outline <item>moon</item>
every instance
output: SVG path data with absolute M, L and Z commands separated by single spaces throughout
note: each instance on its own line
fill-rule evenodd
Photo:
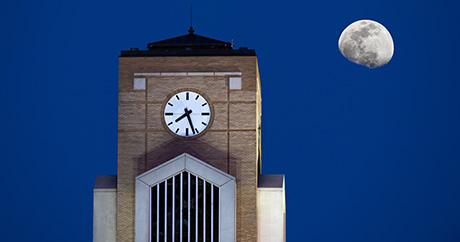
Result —
M 393 40 L 388 30 L 381 24 L 375 21 L 369 20 L 360 20 L 355 22 L 354 22 L 344 29 L 339 39 L 338 46 L 342 55 L 352 62 L 361 65 L 363 65 L 369 68 L 375 68 L 387 64 L 393 56 L 394 48 Z

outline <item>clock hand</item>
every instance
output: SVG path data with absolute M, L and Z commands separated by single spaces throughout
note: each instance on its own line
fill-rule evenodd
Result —
M 190 111 L 186 108 L 183 110 L 186 112 L 174 121 L 177 122 L 184 118 L 185 117 L 190 113 L 191 113 L 191 109 Z
M 175 120 L 175 122 L 177 122 L 184 118 L 186 115 L 187 117 L 187 108 L 184 109 L 185 113 L 184 114 Z
M 186 112 L 187 116 L 187 118 L 191 127 L 193 134 L 195 134 L 195 131 L 191 120 L 190 113 L 192 113 L 192 110 L 188 111 L 190 112 Z
M 185 112 L 184 114 L 175 120 L 175 122 L 177 122 L 184 118 L 186 116 L 187 116 Z

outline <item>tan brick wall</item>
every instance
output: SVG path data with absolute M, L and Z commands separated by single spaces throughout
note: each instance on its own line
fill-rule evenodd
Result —
M 256 131 L 230 131 L 230 153 L 232 154 L 230 164 L 231 175 L 236 176 L 237 190 L 237 241 L 257 241 L 257 229 L 256 202 L 257 196 L 256 192 L 257 187 L 256 154 Z
M 139 159 L 139 154 L 142 154 L 145 150 L 145 132 L 119 132 L 118 137 L 118 175 L 117 177 L 118 181 L 117 194 L 117 241 L 134 241 L 134 183 L 135 175 L 134 171 L 138 169 L 138 166 L 144 166 L 142 159 Z
M 135 177 L 172 158 L 186 152 L 234 176 L 237 184 L 237 241 L 246 242 L 257 242 L 257 225 L 256 206 L 258 138 L 257 131 L 260 101 L 258 97 L 259 81 L 256 57 L 124 57 L 119 59 L 119 118 L 118 163 L 117 242 L 134 242 L 134 187 Z M 204 135 L 194 139 L 180 139 L 167 132 L 163 125 L 161 111 L 163 103 L 171 93 L 183 88 L 193 89 L 203 94 L 213 106 L 214 114 L 213 122 Z M 133 90 L 134 73 L 152 73 L 155 72 L 242 72 L 242 90 L 228 90 L 228 76 L 147 76 L 146 91 Z

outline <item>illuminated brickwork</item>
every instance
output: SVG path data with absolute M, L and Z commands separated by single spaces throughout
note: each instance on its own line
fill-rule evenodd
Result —
M 119 64 L 118 173 L 117 208 L 117 242 L 134 242 L 135 194 L 135 177 L 183 153 L 188 153 L 236 178 L 236 224 L 237 242 L 257 242 L 257 187 L 259 140 L 258 126 L 260 117 L 260 83 L 256 56 L 245 56 L 171 57 L 119 57 Z M 193 89 L 206 96 L 210 103 L 212 103 L 215 116 L 212 124 L 206 133 L 195 139 L 184 139 L 178 138 L 169 133 L 162 122 L 162 104 L 172 92 L 185 88 Z M 242 78 L 241 89 L 229 90 L 229 77 L 236 75 Z M 146 90 L 134 90 L 133 78 L 146 78 Z M 187 71 L 196 75 L 186 75 Z M 167 73 L 162 75 L 154 73 Z

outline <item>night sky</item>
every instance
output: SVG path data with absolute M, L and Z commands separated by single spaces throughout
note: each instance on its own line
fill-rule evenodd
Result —
M 236 47 L 255 49 L 258 57 L 262 88 L 262 173 L 267 174 L 286 174 L 287 241 L 341 242 L 404 241 L 460 241 L 460 47 L 460 2 L 455 0 L 317 1 L 208 0 L 193 2 L 193 25 L 196 34 L 229 42 L 233 40 Z M 0 232 L 1 241 L 92 242 L 92 191 L 97 174 L 117 174 L 117 127 L 118 59 L 120 51 L 135 47 L 145 50 L 148 43 L 186 34 L 190 24 L 190 1 L 117 1 L 5 0 L 0 2 L 0 94 L 1 112 L 0 159 L 1 163 Z M 351 63 L 341 55 L 337 45 L 340 34 L 350 23 L 362 19 L 372 19 L 384 25 L 392 35 L 395 47 L 393 59 L 383 67 L 371 69 Z

